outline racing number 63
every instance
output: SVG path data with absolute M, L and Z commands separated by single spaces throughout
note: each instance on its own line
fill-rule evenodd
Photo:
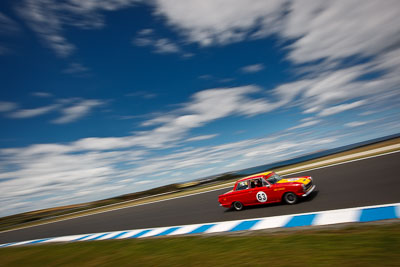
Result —
M 256 197 L 259 202 L 266 202 L 267 200 L 267 196 L 265 192 L 261 191 L 259 191 L 258 193 L 257 191 Z

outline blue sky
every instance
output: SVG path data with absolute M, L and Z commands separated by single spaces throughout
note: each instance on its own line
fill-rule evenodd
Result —
M 400 132 L 400 46 L 400 6 L 398 1 L 306 1 L 176 0 L 133 1 L 129 0 L 79 1 L 21 0 L 17 1 L 2 1 L 0 5 L 0 59 L 1 63 L 0 120 L 0 216 L 26 211 L 99 199 L 268 163 L 290 158 L 322 149 L 327 149 Z

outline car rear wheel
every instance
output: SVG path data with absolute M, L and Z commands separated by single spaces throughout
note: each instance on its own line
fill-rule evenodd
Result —
M 233 203 L 232 206 L 236 211 L 239 211 L 243 209 L 243 204 L 241 202 L 237 201 Z
M 283 198 L 286 203 L 289 204 L 293 204 L 297 203 L 298 198 L 297 195 L 292 192 L 289 192 L 285 194 Z

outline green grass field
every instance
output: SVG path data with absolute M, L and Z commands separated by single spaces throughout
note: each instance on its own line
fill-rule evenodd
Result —
M 0 248 L 0 266 L 400 266 L 400 222 L 396 221 L 394 223 L 378 225 L 372 224 L 356 224 L 344 227 L 329 229 L 317 229 L 309 228 L 291 231 L 269 232 L 253 232 L 249 235 L 205 236 L 121 240 L 41 245 L 10 248 Z

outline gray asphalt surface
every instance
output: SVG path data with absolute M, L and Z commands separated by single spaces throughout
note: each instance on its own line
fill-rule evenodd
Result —
M 133 229 L 212 222 L 273 216 L 354 207 L 394 203 L 400 202 L 400 176 L 400 153 L 392 154 L 305 172 L 296 173 L 293 177 L 305 175 L 311 175 L 318 190 L 296 205 L 273 204 L 261 206 L 251 207 L 239 212 L 228 210 L 218 206 L 217 196 L 231 189 L 228 188 L 210 192 L 181 198 L 117 210 L 38 226 L 12 231 L 0 233 L 0 244 L 4 243 L 59 236 Z

